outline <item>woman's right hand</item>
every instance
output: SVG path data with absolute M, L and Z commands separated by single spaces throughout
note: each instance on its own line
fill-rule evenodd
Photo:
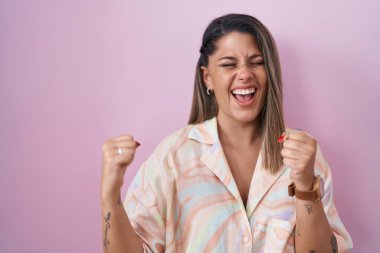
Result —
M 102 145 L 103 156 L 102 169 L 101 188 L 102 200 L 105 201 L 110 198 L 119 198 L 120 190 L 123 184 L 124 180 L 124 175 L 127 167 L 130 165 L 134 158 L 136 148 L 140 146 L 138 142 L 133 139 L 133 136 L 129 135 L 122 135 L 108 140 Z M 122 154 L 119 154 L 118 149 L 121 148 Z

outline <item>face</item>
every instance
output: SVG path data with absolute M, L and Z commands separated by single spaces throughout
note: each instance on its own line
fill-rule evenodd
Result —
M 216 44 L 216 50 L 213 55 L 209 56 L 209 63 L 208 67 L 202 67 L 203 77 L 204 82 L 214 93 L 219 108 L 217 116 L 219 120 L 231 120 L 246 123 L 250 123 L 255 121 L 263 107 L 265 101 L 267 90 L 267 76 L 264 65 L 263 57 L 258 47 L 256 40 L 252 35 L 245 33 L 231 32 L 218 40 Z

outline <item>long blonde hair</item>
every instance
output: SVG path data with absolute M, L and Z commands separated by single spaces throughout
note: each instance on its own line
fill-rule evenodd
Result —
M 216 42 L 222 37 L 233 31 L 250 34 L 255 37 L 264 59 L 265 68 L 268 78 L 268 86 L 266 99 L 262 110 L 259 115 L 260 131 L 262 136 L 264 152 L 263 161 L 263 166 L 273 174 L 277 172 L 282 165 L 281 146 L 276 140 L 285 130 L 283 115 L 283 105 L 282 84 L 280 64 L 277 48 L 274 40 L 268 29 L 257 19 L 249 15 L 243 14 L 228 14 L 215 19 L 209 24 L 204 33 L 200 50 L 200 56 L 196 68 L 192 106 L 188 124 L 197 124 L 216 116 L 218 112 L 218 106 L 214 95 L 207 95 L 206 86 L 203 80 L 201 66 L 208 67 L 208 57 L 214 53 L 216 49 Z

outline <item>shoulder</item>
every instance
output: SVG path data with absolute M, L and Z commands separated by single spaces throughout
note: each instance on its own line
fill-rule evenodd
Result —
M 165 136 L 160 142 L 154 151 L 155 154 L 164 155 L 171 153 L 176 147 L 182 143 L 187 141 L 188 139 L 188 135 L 191 130 L 193 127 L 193 125 L 186 125 L 168 135 Z
M 163 138 L 153 151 L 147 158 L 143 163 L 138 170 L 134 179 L 131 183 L 130 191 L 131 190 L 135 191 L 141 188 L 146 190 L 148 188 L 154 192 L 159 191 L 162 187 L 166 187 L 170 184 L 168 183 L 173 180 L 173 173 L 171 164 L 168 158 L 173 149 L 180 143 L 186 140 L 188 131 L 192 126 L 187 125 L 168 135 Z
M 196 125 L 186 125 L 175 131 L 170 134 L 166 135 L 159 143 L 148 158 L 147 162 L 163 168 L 173 167 L 176 162 L 175 161 L 181 160 L 183 156 L 187 157 L 191 155 L 192 151 L 198 146 L 196 141 L 192 138 L 192 135 L 201 124 Z

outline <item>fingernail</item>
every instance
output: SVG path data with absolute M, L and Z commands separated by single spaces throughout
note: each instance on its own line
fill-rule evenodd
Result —
M 285 134 L 284 133 L 278 138 L 278 142 L 282 143 L 283 142 L 285 138 Z
M 141 144 L 138 142 L 138 141 L 135 141 L 138 148 Z

